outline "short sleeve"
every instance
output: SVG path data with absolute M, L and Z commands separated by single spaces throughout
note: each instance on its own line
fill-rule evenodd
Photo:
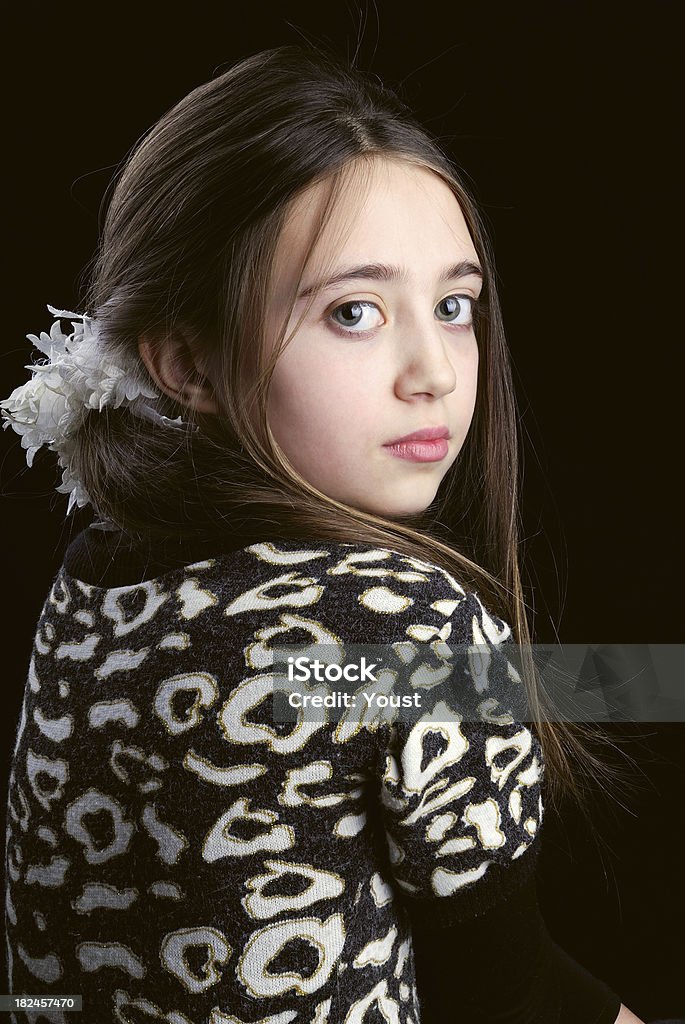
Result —
M 511 690 L 510 662 L 505 653 L 508 643 L 500 645 L 487 639 L 480 628 L 482 605 L 472 595 L 463 605 L 476 633 L 478 657 L 487 664 L 486 678 L 475 681 L 482 690 L 479 702 L 464 700 L 467 714 L 444 714 L 444 704 L 438 703 L 414 722 L 398 717 L 387 726 L 381 760 L 380 798 L 390 869 L 414 922 L 444 927 L 491 910 L 533 875 L 539 847 L 538 835 L 543 816 L 542 783 L 544 765 L 541 745 L 534 730 L 488 696 L 488 689 L 497 690 L 494 674 L 505 674 Z M 459 627 L 464 640 L 464 614 Z

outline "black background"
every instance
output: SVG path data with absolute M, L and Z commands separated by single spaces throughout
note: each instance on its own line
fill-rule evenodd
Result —
M 3 57 L 6 75 L 4 168 L 10 223 L 5 249 L 5 340 L 0 367 L 2 398 L 27 378 L 31 347 L 23 335 L 50 328 L 46 304 L 77 309 L 76 277 L 96 246 L 100 201 L 118 162 L 147 128 L 189 90 L 248 53 L 287 42 L 326 41 L 343 57 L 359 51 L 358 62 L 398 90 L 457 161 L 485 214 L 493 237 L 505 323 L 513 358 L 525 442 L 523 491 L 524 555 L 539 642 L 676 642 L 682 639 L 681 559 L 682 509 L 675 496 L 683 461 L 682 386 L 675 359 L 682 343 L 682 311 L 676 277 L 683 237 L 673 224 L 678 195 L 674 165 L 680 110 L 676 97 L 682 53 L 675 25 L 676 5 L 569 4 L 367 5 L 361 2 L 324 6 L 293 3 L 149 5 L 83 9 L 28 3 L 15 15 Z M 616 740 L 638 761 L 637 789 L 619 802 L 596 799 L 596 839 L 573 812 L 548 818 L 540 887 L 549 928 L 556 940 L 646 1019 L 685 1013 L 682 985 L 683 725 L 647 724 L 615 731 Z M 66 499 L 52 490 L 59 481 L 54 456 L 40 452 L 30 472 L 14 431 L 2 433 L 5 665 L 4 767 L 8 766 L 35 623 L 68 541 L 91 520 L 87 509 L 65 519 Z

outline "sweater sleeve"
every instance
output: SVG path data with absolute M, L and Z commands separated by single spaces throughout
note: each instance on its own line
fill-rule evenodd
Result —
M 542 838 L 544 757 L 537 734 L 525 722 L 523 684 L 512 664 L 509 627 L 485 609 L 476 594 L 465 594 L 450 615 L 449 626 L 441 634 L 467 653 L 443 687 L 426 687 L 432 698 L 419 719 L 411 721 L 398 716 L 385 731 L 381 763 L 380 796 L 390 870 L 411 920 L 422 1024 L 437 1024 L 452 1018 L 457 1010 L 472 1024 L 614 1024 L 622 1002 L 617 994 L 565 953 L 548 932 L 538 904 L 535 873 Z M 445 610 L 441 602 L 421 602 L 421 620 L 429 628 L 432 612 Z
M 472 675 L 456 672 L 446 685 L 464 690 L 453 700 L 441 698 L 445 688 L 430 688 L 428 709 L 413 721 L 399 716 L 388 726 L 381 767 L 380 798 L 391 871 L 413 921 L 447 925 L 476 916 L 497 905 L 533 875 L 538 849 L 537 835 L 543 816 L 542 794 L 543 760 L 541 745 L 532 729 L 514 717 L 494 695 L 511 688 L 512 674 L 503 646 L 486 639 L 487 632 L 496 640 L 498 635 L 490 626 L 502 623 L 488 615 L 475 595 L 469 595 L 456 609 L 452 637 L 473 643 L 478 665 L 472 665 Z

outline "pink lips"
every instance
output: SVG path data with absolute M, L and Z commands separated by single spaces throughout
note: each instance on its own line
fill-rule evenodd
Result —
M 425 428 L 392 440 L 386 446 L 413 441 L 420 441 L 433 440 L 451 437 L 450 432 L 446 426 L 438 426 Z
M 419 462 L 430 462 L 442 460 L 447 454 L 449 449 L 448 440 L 451 436 L 447 427 L 443 426 L 422 429 L 394 440 L 384 445 L 387 450 L 396 457 Z

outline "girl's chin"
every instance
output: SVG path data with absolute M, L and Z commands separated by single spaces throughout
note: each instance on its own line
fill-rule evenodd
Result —
M 355 502 L 348 502 L 362 511 L 388 519 L 419 515 L 426 511 L 435 498 L 437 492 L 436 488 L 431 488 L 429 493 L 422 495 L 414 494 L 402 500 L 398 495 L 394 500 L 390 497 L 386 500 L 379 500 L 377 495 L 375 500 L 362 500 Z

